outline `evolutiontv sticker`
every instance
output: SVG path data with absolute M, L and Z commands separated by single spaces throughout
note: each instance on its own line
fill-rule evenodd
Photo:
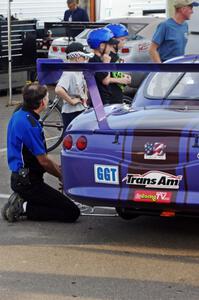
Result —
M 134 199 L 132 199 L 136 202 L 147 202 L 164 203 L 170 203 L 171 201 L 172 196 L 172 192 L 160 191 L 154 191 L 140 190 L 136 190 L 134 195 Z

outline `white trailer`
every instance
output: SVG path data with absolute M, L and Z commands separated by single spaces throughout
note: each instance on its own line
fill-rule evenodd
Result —
M 162 11 L 166 9 L 166 0 L 114 0 L 96 0 L 96 16 L 98 20 L 103 19 L 110 18 L 108 17 L 115 18 L 127 16 L 141 16 L 147 11 L 150 13 L 151 10 L 151 16 L 153 13 L 153 11 Z
M 189 23 L 189 27 L 190 35 L 189 33 L 188 43 L 186 49 L 186 54 L 199 54 L 199 7 L 195 7 L 194 10 L 193 14 L 190 21 L 187 23 Z
M 27 0 L 13 0 L 11 3 L 11 9 L 12 15 L 20 19 L 31 19 L 35 18 L 41 21 L 46 21 L 50 22 L 59 21 L 63 19 L 64 12 L 67 8 L 66 4 L 66 0 L 33 0 L 35 1 Z M 144 11 L 164 10 L 166 7 L 166 0 L 102 0 L 96 0 L 96 20 L 103 19 L 110 17 L 120 17 L 132 15 L 138 16 L 136 15 L 142 16 Z M 8 0 L 1 0 L 0 11 L 0 15 L 7 16 L 7 12 Z M 80 5 L 85 6 L 86 1 L 80 0 Z M 87 1 L 89 4 L 89 0 Z
M 21 20 L 28 19 L 36 19 L 43 22 L 47 21 L 50 22 L 59 21 L 63 20 L 64 13 L 67 8 L 66 1 L 67 0 L 33 0 L 35 1 L 27 0 L 13 0 L 11 3 L 11 14 Z M 10 0 L 1 0 L 0 9 L 0 15 L 7 16 L 7 12 L 8 2 Z

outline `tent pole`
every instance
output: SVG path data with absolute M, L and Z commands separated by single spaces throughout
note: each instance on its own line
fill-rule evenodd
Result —
M 11 41 L 11 2 L 14 0 L 8 0 L 8 8 L 7 19 L 8 37 L 8 69 L 9 87 L 9 98 L 8 105 L 12 105 L 12 64 Z

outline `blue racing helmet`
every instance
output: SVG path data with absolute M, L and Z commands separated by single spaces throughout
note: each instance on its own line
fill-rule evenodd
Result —
M 105 27 L 111 30 L 114 36 L 114 38 L 116 38 L 128 36 L 128 29 L 122 24 L 109 24 Z
M 114 37 L 114 36 L 111 30 L 105 27 L 103 28 L 98 28 L 93 30 L 89 33 L 87 38 L 87 42 L 91 49 L 97 49 L 99 48 L 101 43 L 117 44 L 118 44 L 118 41 L 112 37 Z

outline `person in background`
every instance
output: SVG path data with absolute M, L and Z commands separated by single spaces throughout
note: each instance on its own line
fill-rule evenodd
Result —
M 88 96 L 86 83 L 82 72 L 64 72 L 59 80 L 55 89 L 55 93 L 61 98 L 63 99 L 62 114 L 64 126 L 64 129 L 66 129 L 70 122 L 81 113 L 84 111 L 87 106 L 87 102 Z M 67 57 L 70 63 L 82 63 L 86 62 L 89 58 L 93 56 L 93 54 L 86 51 L 81 43 L 73 42 L 67 47 L 66 52 Z
M 173 18 L 170 18 L 163 22 L 159 24 L 155 33 L 152 39 L 151 45 L 149 49 L 150 56 L 153 62 L 160 63 L 175 57 L 184 55 L 188 37 L 188 25 L 186 21 L 190 19 L 193 12 L 193 6 L 199 6 L 199 3 L 191 0 L 175 0 L 174 3 L 175 13 Z
M 119 41 L 115 39 L 113 34 L 111 30 L 105 27 L 104 28 L 100 28 L 92 30 L 88 35 L 87 42 L 90 47 L 94 52 L 94 57 L 88 60 L 91 62 L 111 63 L 111 56 L 110 54 L 113 46 L 116 47 L 119 43 Z M 125 75 L 121 78 L 115 78 L 111 77 L 111 72 L 97 72 L 95 75 L 96 81 L 99 91 L 103 104 L 122 103 L 123 95 L 122 93 L 115 93 L 115 88 L 114 90 L 113 85 L 122 84 L 126 85 L 130 83 L 131 79 L 129 75 Z
M 122 63 L 124 63 L 124 60 L 120 58 L 118 51 L 120 51 L 124 46 L 126 42 L 128 35 L 128 30 L 125 25 L 121 24 L 109 24 L 105 27 L 111 30 L 113 34 L 115 39 L 119 42 L 117 45 L 113 45 L 113 46 L 110 53 L 111 58 L 111 62 Z M 123 97 L 124 89 L 126 85 L 122 84 L 114 84 L 110 86 L 112 87 L 110 88 L 114 89 L 114 94 L 120 94 L 120 97 Z M 123 78 L 125 74 L 125 73 L 118 71 L 114 72 L 111 72 L 111 77 L 116 78 Z
M 23 90 L 23 106 L 13 114 L 8 124 L 7 137 L 7 154 L 8 164 L 11 171 L 11 187 L 14 192 L 10 197 L 4 206 L 2 211 L 2 215 L 4 219 L 10 222 L 14 222 L 18 220 L 25 214 L 29 220 L 42 221 L 49 221 L 74 222 L 78 219 L 80 212 L 79 208 L 67 197 L 44 182 L 44 173 L 46 172 L 56 177 L 61 183 L 62 177 L 60 167 L 55 161 L 51 159 L 47 153 L 45 139 L 42 126 L 39 121 L 39 116 L 42 111 L 46 109 L 49 101 L 47 87 L 36 83 L 32 83 L 25 86 Z M 23 202 L 27 203 L 25 213 L 24 211 Z
M 115 39 L 118 40 L 119 43 L 116 45 L 112 47 L 112 50 L 110 54 L 111 58 L 111 62 L 124 62 L 124 60 L 119 57 L 118 51 L 121 50 L 124 46 L 126 42 L 128 35 L 128 30 L 125 25 L 121 24 L 109 24 L 105 27 L 111 30 Z
M 82 8 L 78 6 L 78 1 L 76 0 L 67 0 L 67 4 L 68 8 L 65 12 L 64 15 L 64 21 L 73 22 L 89 22 L 89 18 L 87 12 Z M 74 38 L 76 36 L 80 33 L 82 32 L 82 30 L 74 29 L 69 29 L 68 31 L 67 29 L 66 35 L 70 35 L 69 36 Z

